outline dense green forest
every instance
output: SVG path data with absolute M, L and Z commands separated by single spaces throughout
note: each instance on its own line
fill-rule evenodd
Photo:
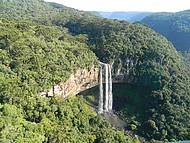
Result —
M 166 140 L 164 139 L 173 140 L 180 140 L 189 139 L 189 102 L 190 100 L 188 91 L 190 90 L 188 68 L 183 62 L 182 57 L 179 55 L 170 42 L 168 42 L 165 38 L 154 32 L 148 28 L 138 24 L 130 24 L 123 21 L 97 20 L 96 18 L 96 22 L 81 20 L 80 22 L 72 21 L 67 25 L 69 27 L 70 31 L 76 34 L 84 33 L 89 35 L 90 43 L 97 45 L 93 50 L 100 59 L 105 62 L 114 62 L 114 67 L 116 70 L 120 68 L 123 74 L 126 75 L 126 80 L 129 80 L 133 84 L 145 86 L 151 89 L 151 94 L 147 97 L 146 104 L 146 110 L 143 121 L 137 124 L 137 132 L 149 139 Z M 130 70 L 127 75 L 127 66 L 126 64 L 127 58 L 137 62 Z M 90 29 L 97 29 L 95 32 Z M 74 27 L 81 27 L 77 29 Z
M 156 31 L 168 38 L 174 45 L 178 51 L 189 51 L 190 47 L 190 10 L 185 10 L 187 11 L 183 11 L 175 13 L 158 13 L 145 17 L 141 22 L 147 25 Z
M 91 66 L 97 64 L 97 58 L 94 53 L 90 50 L 91 48 L 87 43 L 87 39 L 86 35 L 81 35 L 73 36 L 69 34 L 67 29 L 58 27 L 46 26 L 35 22 L 42 23 L 44 22 L 36 20 L 44 14 L 40 12 L 41 8 L 37 9 L 37 17 L 29 12 L 25 20 L 18 20 L 25 14 L 22 11 L 23 4 L 28 10 L 32 9 L 30 4 L 34 2 L 34 8 L 42 7 L 44 9 L 49 7 L 49 5 L 39 5 L 42 4 L 46 4 L 42 1 L 30 1 L 22 2 L 22 6 L 18 1 L 5 1 L 1 6 L 16 12 L 21 12 L 10 18 L 11 13 L 2 14 L 4 18 L 0 20 L 0 95 L 1 99 L 0 112 L 0 121 L 1 131 L 0 141 L 1 143 L 10 142 L 18 143 L 35 142 L 37 143 L 44 142 L 58 143 L 91 142 L 103 143 L 108 142 L 117 142 L 136 143 L 139 141 L 134 139 L 123 132 L 119 131 L 114 128 L 87 105 L 82 98 L 73 98 L 65 100 L 58 97 L 52 98 L 45 98 L 38 95 L 39 93 L 48 89 L 59 82 L 67 80 L 71 74 L 75 72 L 79 68 L 91 68 Z M 13 6 L 10 8 L 6 6 Z
M 94 16 L 88 13 L 71 9 L 55 3 L 47 3 L 40 0 L 25 0 L 21 1 L 13 0 L 4 0 L 0 2 L 0 13 L 1 17 L 0 26 L 0 52 L 1 56 L 0 61 L 0 79 L 1 115 L 1 136 L 2 142 L 19 142 L 23 140 L 34 142 L 74 142 L 78 141 L 85 142 L 134 142 L 131 138 L 124 133 L 113 128 L 107 122 L 97 115 L 84 103 L 83 99 L 79 98 L 70 99 L 66 100 L 54 98 L 44 98 L 37 96 L 39 92 L 47 90 L 50 87 L 61 81 L 65 81 L 77 68 L 88 68 L 100 61 L 108 63 L 113 63 L 113 75 L 115 79 L 120 74 L 124 75 L 125 81 L 137 86 L 142 86 L 148 88 L 149 94 L 138 95 L 146 98 L 144 106 L 143 118 L 139 120 L 138 118 L 130 118 L 125 108 L 121 109 L 123 117 L 132 121 L 128 124 L 134 132 L 144 137 L 148 140 L 154 139 L 164 141 L 186 140 L 190 138 L 190 84 L 189 66 L 184 61 L 182 57 L 167 39 L 147 27 L 140 24 L 131 24 L 125 21 L 109 20 Z M 10 130 L 17 134 L 16 128 L 20 131 L 18 135 L 8 134 Z M 17 122 L 12 121 L 16 118 L 18 118 Z
M 97 59 L 92 51 L 89 50 L 90 47 L 85 44 L 84 35 L 76 36 L 72 36 L 63 31 L 58 28 L 40 25 L 25 21 L 11 21 L 3 19 L 0 22 L 0 68 L 0 99 L 1 97 L 0 114 L 1 118 L 0 121 L 1 133 L 0 140 L 2 143 L 7 142 L 37 142 L 54 142 L 58 143 L 79 142 L 77 141 L 84 142 L 135 142 L 123 132 L 115 129 L 108 123 L 100 117 L 80 98 L 73 98 L 65 100 L 60 98 L 46 98 L 38 96 L 39 92 L 44 91 L 53 85 L 61 81 L 65 81 L 77 68 L 88 68 L 97 63 Z

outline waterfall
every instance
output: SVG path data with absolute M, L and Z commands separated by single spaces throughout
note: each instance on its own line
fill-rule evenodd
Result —
M 109 94 L 108 92 L 109 95 L 108 108 L 109 111 L 113 110 L 112 109 L 113 96 L 112 91 L 112 66 L 110 65 L 108 65 L 109 69 Z
M 111 65 L 100 62 L 100 66 L 99 81 L 100 82 L 99 87 L 99 94 L 100 92 L 99 101 L 99 106 L 98 110 L 99 113 L 103 113 L 103 111 L 107 112 L 112 111 L 112 105 L 113 99 L 112 101 L 113 96 L 112 91 L 112 76 L 111 71 L 112 73 Z M 104 74 L 105 90 L 105 94 L 103 91 L 103 72 L 106 74 Z M 104 93 L 105 95 L 105 101 L 104 98 Z M 104 67 L 104 72 L 103 70 Z
M 109 95 L 109 89 L 108 85 L 109 87 L 108 82 L 108 64 L 105 64 L 105 106 L 104 107 L 105 111 L 108 111 L 108 107 Z
M 102 67 L 100 64 L 100 70 L 99 83 L 100 81 L 99 90 L 100 95 L 99 100 L 99 110 L 98 108 L 99 112 L 99 113 L 103 113 L 103 88 L 102 75 Z

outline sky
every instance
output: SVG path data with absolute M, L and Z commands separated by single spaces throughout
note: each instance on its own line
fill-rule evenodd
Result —
M 190 0 L 44 0 L 46 1 L 59 3 L 69 7 L 75 8 L 80 10 L 89 11 L 141 11 L 160 12 L 174 12 L 190 9 Z

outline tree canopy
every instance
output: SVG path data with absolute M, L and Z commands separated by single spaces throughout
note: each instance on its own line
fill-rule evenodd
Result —
M 109 63 L 113 63 L 113 73 L 115 79 L 119 75 L 123 75 L 126 82 L 130 82 L 131 84 L 145 86 L 149 88 L 151 92 L 146 98 L 146 111 L 144 117 L 137 126 L 137 133 L 148 139 L 153 139 L 167 141 L 183 140 L 190 139 L 190 103 L 190 85 L 189 66 L 183 61 L 181 56 L 167 39 L 147 27 L 140 24 L 131 24 L 125 21 L 111 20 L 100 18 L 84 12 L 69 8 L 53 3 L 47 3 L 40 0 L 26 0 L 22 1 L 10 0 L 4 0 L 0 2 L 0 14 L 2 18 L 0 22 L 0 80 L 1 114 L 2 118 L 1 129 L 4 133 L 2 137 L 2 142 L 18 142 L 22 140 L 34 142 L 74 142 L 78 141 L 85 142 L 132 142 L 132 139 L 121 132 L 113 128 L 106 122 L 100 118 L 86 106 L 80 98 L 63 101 L 55 98 L 49 99 L 39 97 L 38 93 L 45 90 L 61 81 L 67 80 L 72 73 L 80 68 L 88 68 L 100 61 Z M 13 134 L 10 136 L 9 131 L 17 132 L 19 130 L 18 135 Z M 12 118 L 18 118 L 18 122 L 13 122 Z M 124 116 L 128 118 L 127 114 L 123 111 Z
M 190 10 L 185 10 L 187 11 L 183 11 L 175 13 L 157 13 L 146 17 L 141 21 L 144 25 L 145 24 L 166 37 L 167 37 L 167 39 L 171 41 L 178 51 L 189 51 L 190 45 L 189 39 L 190 37 Z

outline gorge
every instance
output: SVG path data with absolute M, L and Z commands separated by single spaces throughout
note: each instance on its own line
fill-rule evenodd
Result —
M 190 81 L 189 64 L 184 61 L 182 56 L 167 39 L 146 26 L 139 23 L 131 23 L 124 21 L 112 20 L 94 16 L 86 12 L 73 9 L 58 4 L 45 2 L 42 0 L 2 0 L 0 4 L 0 102 L 0 113 L 1 117 L 0 124 L 0 142 L 16 142 L 14 143 L 27 142 L 46 143 L 50 142 L 63 143 L 77 142 L 102 143 L 108 142 L 121 143 L 133 143 L 133 136 L 114 127 L 103 118 L 97 112 L 104 115 L 117 112 L 118 117 L 125 119 L 127 129 L 148 140 L 157 140 L 167 142 L 173 142 L 179 140 L 190 140 Z M 81 96 L 71 96 L 76 94 L 80 93 Z M 88 89 L 92 90 L 86 94 L 85 93 Z M 113 95 L 112 92 L 112 82 L 113 84 Z M 103 62 L 100 66 L 99 61 Z M 46 96 L 51 98 L 41 97 Z

